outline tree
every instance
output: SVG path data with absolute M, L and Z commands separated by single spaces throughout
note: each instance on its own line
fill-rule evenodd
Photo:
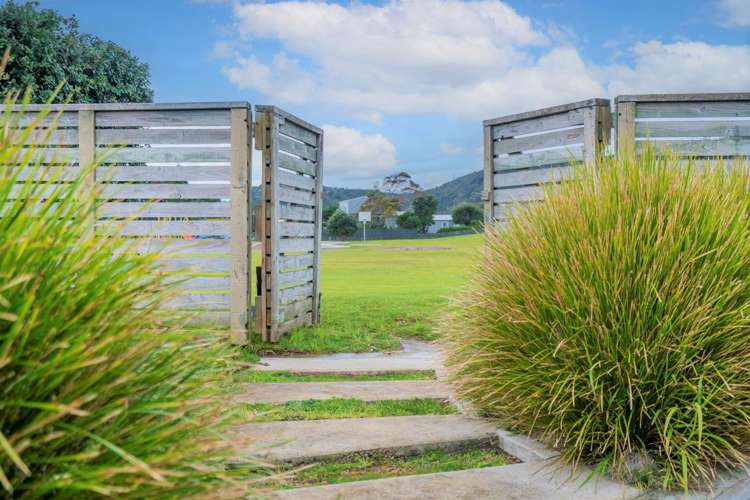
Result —
M 478 206 L 471 203 L 465 202 L 457 205 L 452 209 L 451 213 L 454 223 L 458 225 L 469 226 L 483 221 L 484 214 L 482 209 Z
M 353 216 L 347 214 L 340 210 L 336 210 L 332 216 L 329 219 L 326 225 L 326 228 L 329 233 L 335 236 L 345 237 L 350 236 L 356 232 L 357 228 L 357 223 Z
M 64 17 L 50 9 L 39 9 L 36 1 L 20 4 L 11 0 L 0 6 L 0 53 L 8 49 L 11 55 L 0 83 L 0 94 L 6 94 L 10 91 L 23 91 L 29 86 L 32 90 L 32 102 L 46 102 L 62 82 L 61 90 L 53 99 L 60 103 L 72 95 L 74 102 L 150 102 L 153 98 L 153 92 L 150 86 L 148 65 L 140 62 L 133 54 L 112 42 L 78 31 L 78 20 L 74 17 Z
M 322 218 L 324 223 L 326 223 L 334 213 L 338 210 L 338 206 L 334 204 L 330 205 L 328 205 L 323 208 L 322 213 Z
M 437 199 L 432 195 L 427 195 L 425 196 L 421 196 L 415 199 L 413 203 L 413 210 L 419 221 L 419 230 L 422 232 L 426 232 L 428 227 L 433 224 L 433 217 L 437 209 Z
M 369 211 L 372 213 L 373 225 L 378 226 L 383 226 L 387 218 L 395 215 L 399 209 L 400 203 L 398 198 L 378 191 L 374 191 L 369 194 L 367 200 L 362 204 L 361 211 Z
M 398 226 L 405 229 L 419 229 L 421 225 L 421 222 L 419 218 L 412 210 L 404 212 L 398 216 L 397 221 Z

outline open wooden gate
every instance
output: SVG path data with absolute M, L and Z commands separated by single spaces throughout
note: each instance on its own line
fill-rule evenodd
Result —
M 255 148 L 262 151 L 263 159 L 261 193 L 262 197 L 257 218 L 256 230 L 262 245 L 262 263 L 257 272 L 256 326 L 264 341 L 276 342 L 279 337 L 293 328 L 318 323 L 320 316 L 320 249 L 322 209 L 323 130 L 273 106 L 256 106 Z

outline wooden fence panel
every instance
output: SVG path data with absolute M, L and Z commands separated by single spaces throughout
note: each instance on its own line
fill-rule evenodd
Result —
M 28 141 L 49 141 L 41 153 L 48 162 L 67 162 L 56 182 L 72 178 L 82 166 L 97 160 L 103 165 L 94 171 L 86 188 L 96 189 L 101 202 L 92 221 L 92 228 L 120 237 L 133 238 L 132 252 L 161 252 L 163 269 L 168 273 L 178 272 L 180 293 L 167 305 L 187 311 L 210 311 L 213 320 L 229 323 L 234 342 L 246 343 L 251 310 L 250 278 L 251 262 L 250 204 L 252 117 L 249 103 L 235 103 L 151 104 L 103 104 L 55 106 L 52 114 L 40 121 Z M 21 123 L 32 123 L 41 106 L 30 105 Z M 55 118 L 59 129 L 51 134 L 47 128 Z
M 263 154 L 261 222 L 258 226 L 263 247 L 262 285 L 256 303 L 256 325 L 265 341 L 275 342 L 285 333 L 293 328 L 319 322 L 320 292 L 320 246 L 321 232 L 323 133 L 321 129 L 273 106 L 257 106 L 256 146 Z
M 721 158 L 731 161 L 738 158 L 750 157 L 750 93 L 725 93 L 721 94 L 673 94 L 621 95 L 616 98 L 618 119 L 617 124 L 617 146 L 619 155 L 634 149 L 639 152 L 648 141 L 658 148 L 667 148 L 681 156 L 695 156 L 699 161 Z
M 572 174 L 571 161 L 591 161 L 606 148 L 609 142 L 611 124 L 609 100 L 603 99 L 591 99 L 583 101 L 484 121 L 484 179 L 485 225 L 494 220 L 505 220 L 512 211 L 514 205 L 543 200 L 543 194 L 540 184 L 560 182 Z

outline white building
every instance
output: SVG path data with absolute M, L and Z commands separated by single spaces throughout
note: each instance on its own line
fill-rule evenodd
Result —
M 367 195 L 354 198 L 340 201 L 338 205 L 339 209 L 344 212 L 350 215 L 359 213 L 361 207 L 367 199 Z
M 427 232 L 430 233 L 437 233 L 441 228 L 455 226 L 451 214 L 433 214 L 433 224 L 429 226 Z

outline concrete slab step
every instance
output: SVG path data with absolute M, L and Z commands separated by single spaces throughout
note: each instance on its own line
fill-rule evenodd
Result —
M 272 461 L 299 464 L 360 452 L 387 452 L 399 455 L 407 455 L 419 453 L 429 448 L 438 448 L 453 450 L 473 445 L 490 443 L 496 436 L 496 426 L 485 420 L 457 415 L 415 416 L 297 421 L 246 424 L 235 428 L 235 440 L 239 443 L 247 443 L 238 446 L 238 462 L 245 458 L 257 457 Z
M 270 403 L 279 404 L 291 401 L 312 400 L 325 400 L 333 398 L 351 398 L 367 401 L 424 399 L 449 399 L 451 392 L 450 386 L 435 380 L 406 380 L 402 381 L 372 381 L 316 383 L 312 382 L 294 383 L 252 383 L 245 386 L 243 392 L 236 400 L 251 403 Z
M 302 374 L 332 373 L 341 374 L 372 374 L 394 372 L 408 372 L 434 370 L 439 367 L 439 353 L 436 347 L 428 343 L 413 341 L 404 341 L 402 351 L 369 353 L 344 353 L 320 356 L 292 357 L 263 357 L 254 368 L 260 371 L 285 371 Z
M 296 489 L 274 492 L 268 497 L 280 500 L 317 500 L 340 499 L 375 500 L 385 499 L 394 500 L 449 499 L 472 499 L 535 500 L 539 499 L 616 500 L 635 498 L 643 492 L 606 478 L 596 478 L 581 486 L 590 471 L 583 469 L 572 475 L 569 467 L 547 462 L 527 462 L 511 465 L 451 472 L 399 477 Z

